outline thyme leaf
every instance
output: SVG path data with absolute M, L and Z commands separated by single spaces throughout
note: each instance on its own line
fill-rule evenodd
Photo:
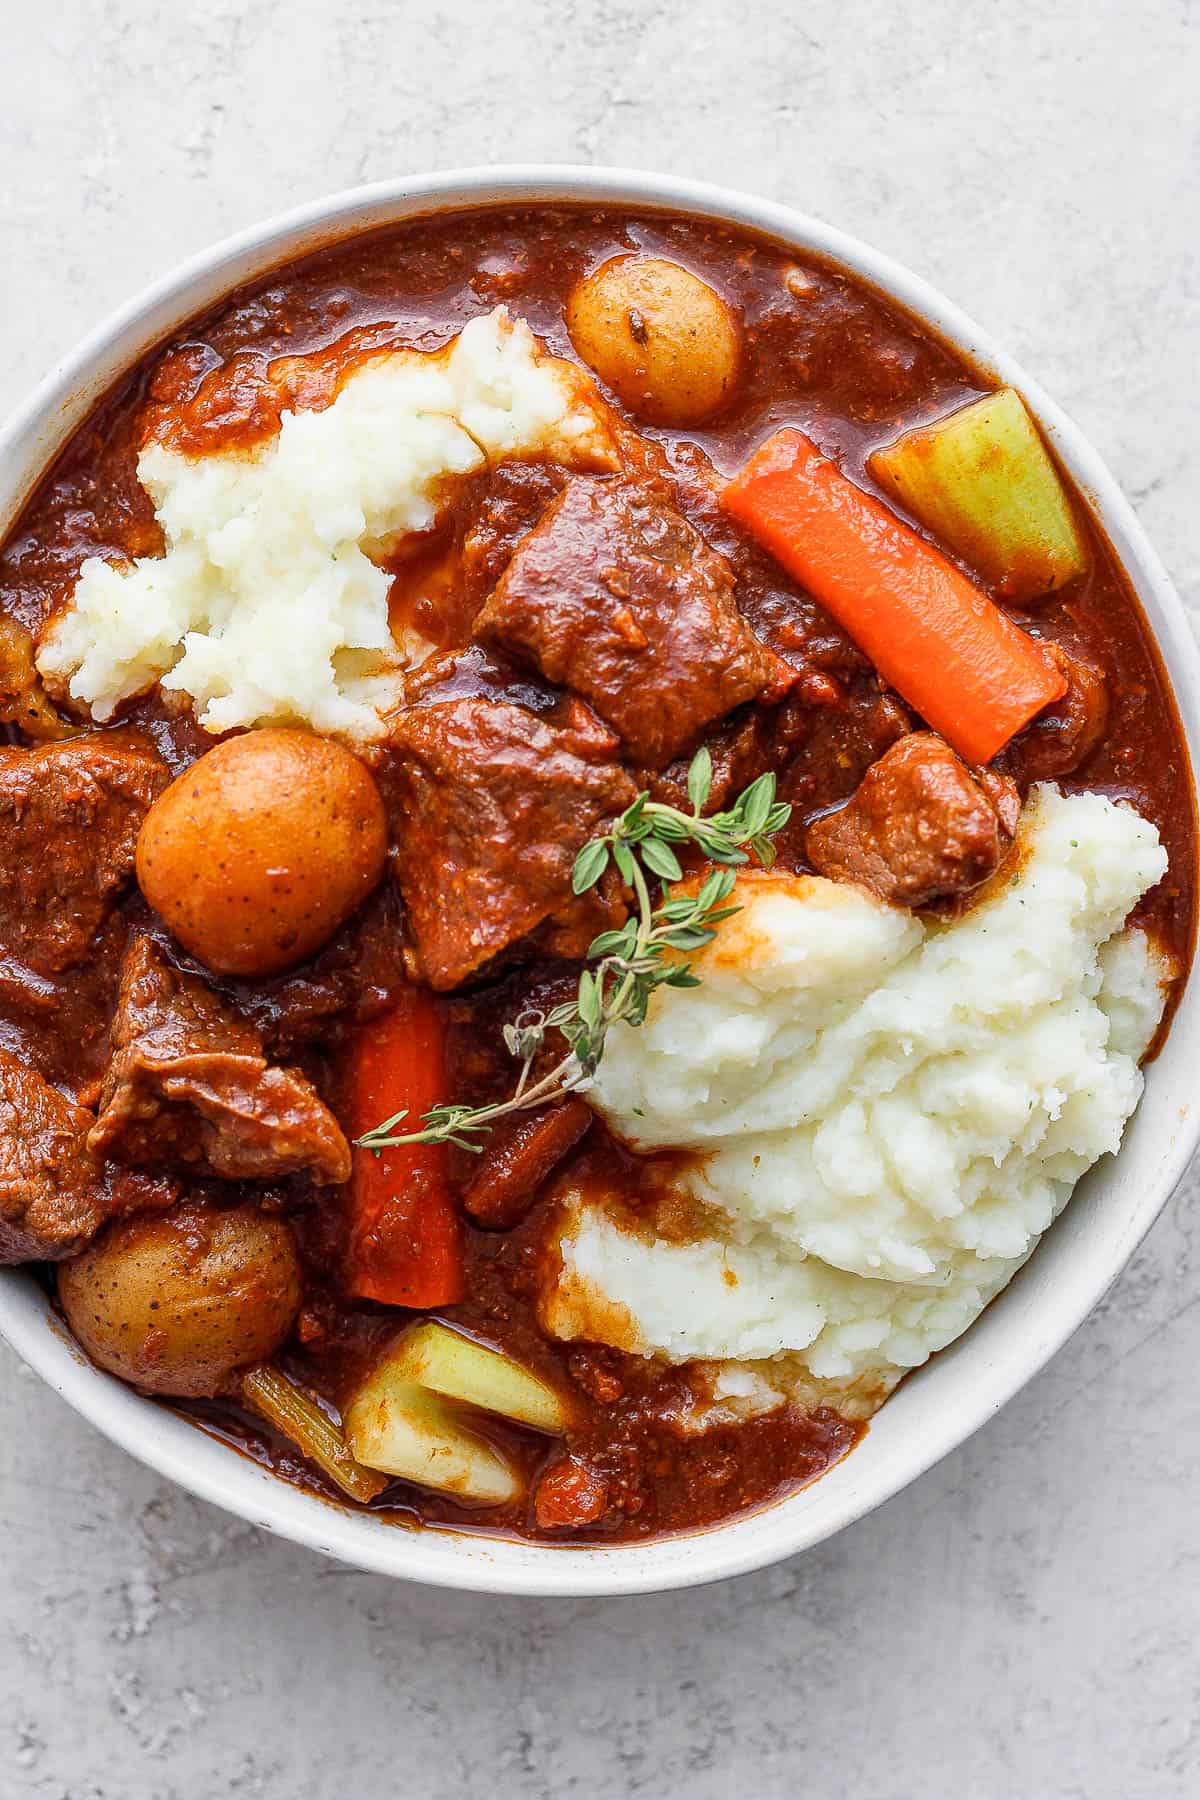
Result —
M 714 777 L 711 756 L 703 747 L 692 760 L 686 781 L 691 814 L 640 793 L 607 833 L 584 844 L 573 864 L 572 889 L 579 896 L 595 888 L 612 864 L 634 896 L 634 909 L 621 927 L 600 933 L 591 943 L 574 1000 L 545 1012 L 529 1008 L 503 1027 L 504 1042 L 520 1069 L 512 1095 L 505 1100 L 476 1108 L 448 1102 L 423 1113 L 418 1130 L 398 1131 L 408 1116 L 402 1109 L 354 1141 L 372 1152 L 407 1143 L 452 1143 L 477 1154 L 493 1125 L 504 1117 L 563 1099 L 591 1081 L 603 1056 L 608 1035 L 617 1024 L 641 1025 L 657 987 L 699 987 L 687 957 L 712 941 L 719 925 L 740 909 L 728 903 L 739 868 L 753 859 L 768 868 L 775 860 L 774 838 L 788 821 L 791 807 L 775 799 L 775 774 L 760 775 L 729 808 L 704 816 Z M 691 844 L 713 865 L 694 893 L 652 899 L 651 882 L 670 883 L 680 880 L 683 872 L 674 845 Z M 545 1076 L 532 1080 L 534 1065 L 552 1031 L 561 1033 L 569 1050 Z

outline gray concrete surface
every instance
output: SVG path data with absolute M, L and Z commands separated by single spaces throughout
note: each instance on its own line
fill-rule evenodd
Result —
M 793 1564 L 705 1592 L 604 1603 L 518 1604 L 400 1587 L 320 1563 L 168 1488 L 115 1451 L 0 1351 L 0 1800 L 375 1800 L 375 1796 L 548 1796 L 866 1800 L 1154 1800 L 1200 1793 L 1200 1260 L 1196 1170 L 1108 1301 L 1045 1374 L 967 1447 L 869 1521 Z M 156 0 L 0 0 L 5 79 L 0 111 L 0 407 L 7 407 L 96 316 L 184 254 L 265 213 L 319 192 L 408 169 L 526 158 L 628 163 L 711 176 L 796 202 L 878 243 L 945 287 L 1028 363 L 1098 444 L 1131 495 L 1191 604 L 1200 605 L 1198 320 L 1200 12 L 1194 0 L 922 0 L 765 0 L 753 9 L 712 0 L 565 0 L 491 7 L 380 0 L 214 0 L 186 9 Z

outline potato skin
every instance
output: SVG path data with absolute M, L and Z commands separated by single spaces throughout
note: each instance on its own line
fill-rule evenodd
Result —
M 691 425 L 711 416 L 731 397 L 737 383 L 741 360 L 741 337 L 731 308 L 712 287 L 681 265 L 663 258 L 624 255 L 609 260 L 578 284 L 567 301 L 566 322 L 575 350 L 631 411 L 654 423 L 669 426 Z
M 289 1332 L 301 1300 L 301 1271 L 294 1239 L 288 1224 L 248 1203 L 218 1210 L 187 1200 L 160 1214 L 140 1214 L 111 1224 L 84 1253 L 58 1267 L 58 1295 L 74 1335 L 96 1364 L 142 1390 L 179 1397 L 210 1397 L 229 1388 L 236 1373 L 270 1357 Z
M 300 730 L 267 728 L 228 739 L 206 753 L 159 797 L 143 821 L 137 847 L 137 878 L 144 896 L 187 949 L 216 973 L 247 976 L 272 974 L 295 964 L 315 952 L 373 888 L 382 872 L 388 846 L 384 810 L 374 779 L 360 759 L 343 746 Z

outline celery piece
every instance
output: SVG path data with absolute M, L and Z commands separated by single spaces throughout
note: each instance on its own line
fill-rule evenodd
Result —
M 449 1399 L 467 1403 L 547 1433 L 562 1434 L 571 1422 L 562 1396 L 553 1387 L 508 1356 L 434 1321 L 425 1321 L 404 1334 L 386 1354 L 396 1378 L 423 1386 Z
M 1086 552 L 1070 503 L 1050 456 L 1019 393 L 1003 387 L 926 426 L 915 428 L 869 456 L 870 474 L 923 525 L 1005 595 L 1016 600 L 1030 600 L 1060 588 L 1086 567 Z
M 364 1503 L 375 1498 L 389 1483 L 376 1470 L 361 1466 L 347 1448 L 341 1431 L 311 1397 L 274 1367 L 265 1364 L 248 1372 L 241 1381 L 243 1402 L 269 1422 L 350 1497 Z
M 448 1492 L 458 1499 L 489 1505 L 504 1505 L 518 1498 L 523 1486 L 508 1459 L 468 1429 L 453 1407 L 436 1394 L 399 1377 L 387 1356 L 364 1383 L 346 1411 L 344 1425 L 347 1442 L 359 1462 L 422 1486 Z

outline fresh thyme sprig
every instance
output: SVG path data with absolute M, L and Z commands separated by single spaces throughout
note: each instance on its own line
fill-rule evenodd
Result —
M 703 817 L 714 773 L 708 750 L 701 748 L 690 765 L 687 783 L 691 814 L 640 793 L 607 834 L 589 841 L 576 857 L 571 885 L 578 896 L 594 888 L 612 865 L 633 892 L 636 906 L 622 927 L 601 933 L 590 945 L 574 999 L 547 1012 L 531 1008 L 503 1028 L 506 1047 L 521 1066 L 510 1098 L 478 1108 L 453 1103 L 437 1105 L 423 1114 L 419 1131 L 397 1132 L 408 1115 L 404 1108 L 355 1141 L 372 1152 L 407 1143 L 452 1143 L 476 1153 L 483 1148 L 479 1141 L 500 1118 L 560 1100 L 590 1082 L 601 1060 L 609 1032 L 618 1024 L 642 1025 L 653 993 L 661 986 L 684 988 L 701 985 L 686 957 L 713 940 L 718 925 L 740 909 L 727 903 L 736 881 L 735 868 L 754 858 L 765 868 L 774 863 L 774 838 L 790 817 L 790 806 L 775 800 L 775 776 L 768 772 L 749 785 L 729 809 Z M 679 881 L 684 874 L 674 846 L 692 844 L 714 865 L 695 892 L 653 903 L 650 884 Z M 547 1074 L 534 1082 L 531 1072 L 550 1031 L 560 1031 L 570 1050 Z

